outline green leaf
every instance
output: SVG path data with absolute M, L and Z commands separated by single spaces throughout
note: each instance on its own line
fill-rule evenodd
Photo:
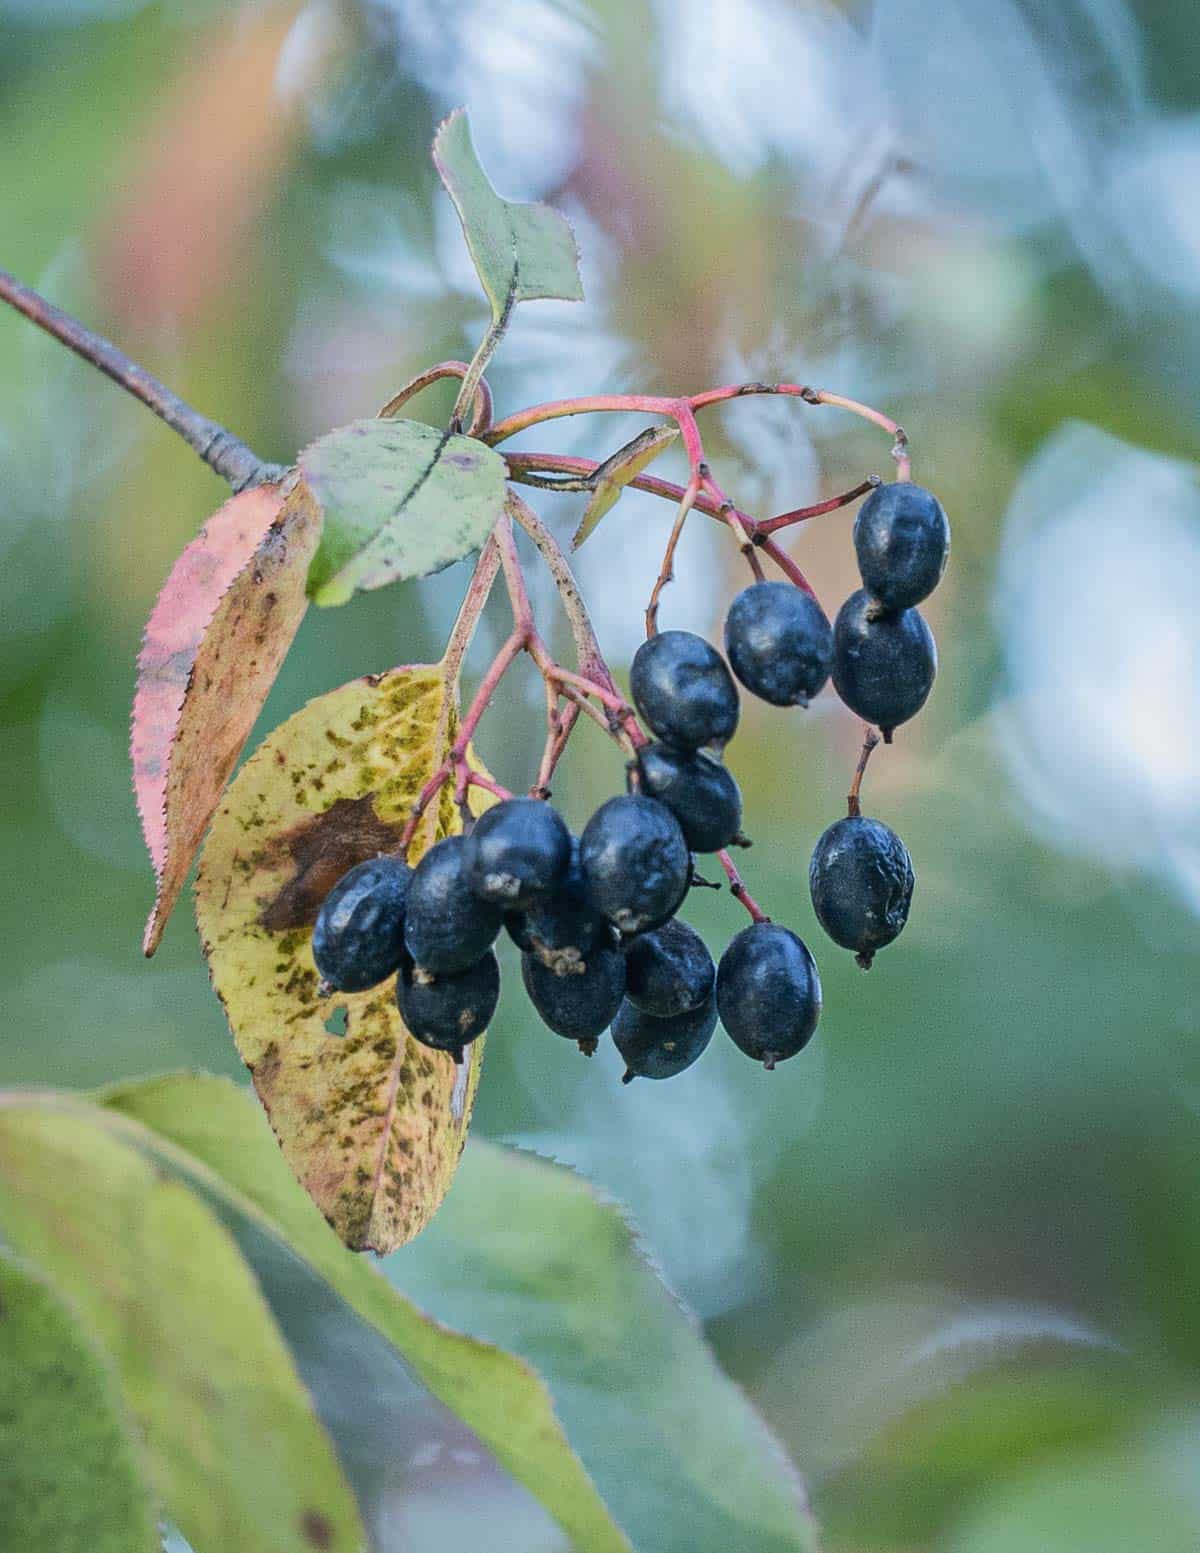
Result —
M 546 205 L 510 202 L 500 197 L 492 186 L 477 156 L 465 111 L 458 108 L 440 125 L 434 141 L 433 157 L 437 170 L 455 205 L 475 267 L 491 305 L 494 324 L 504 321 L 516 302 L 544 298 L 578 301 L 583 297 L 575 239 L 567 219 Z
M 487 1342 L 461 1335 L 445 1326 L 442 1297 L 431 1301 L 439 1319 L 429 1318 L 391 1287 L 369 1262 L 346 1251 L 292 1179 L 259 1108 L 227 1079 L 179 1074 L 111 1089 L 105 1097 L 107 1107 L 127 1120 L 136 1138 L 165 1164 L 201 1184 L 207 1192 L 287 1246 L 405 1358 L 427 1388 L 472 1429 L 508 1471 L 536 1497 L 564 1529 L 578 1553 L 630 1553 L 630 1545 L 613 1520 L 567 1440 L 541 1378 L 521 1360 Z
M 312 701 L 268 735 L 236 778 L 214 818 L 196 881 L 197 924 L 215 988 L 288 1163 L 346 1244 L 389 1252 L 421 1230 L 450 1186 L 469 1124 L 484 1046 L 483 1037 L 473 1040 L 465 1064 L 412 1040 L 400 1016 L 392 984 L 322 997 L 311 949 L 312 927 L 328 890 L 350 867 L 396 847 L 417 794 L 442 761 L 458 727 L 457 684 L 442 666 L 413 666 L 353 681 Z M 433 840 L 462 828 L 449 784 L 428 808 L 409 855 L 414 862 Z M 469 792 L 477 812 L 495 799 L 474 785 Z
M 420 578 L 440 570 L 481 547 L 504 508 L 506 469 L 502 456 L 479 441 L 406 419 L 388 418 L 357 421 L 321 437 L 300 454 L 299 465 L 324 514 L 324 529 L 308 575 L 308 593 L 319 606 L 346 603 L 356 590 L 372 590 L 396 580 Z
M 155 1511 L 143 1481 L 138 1453 L 122 1414 L 115 1379 L 72 1313 L 41 1277 L 0 1253 L 0 1547 L 31 1553 L 159 1553 Z
M 1151 1441 L 1130 1441 L 1112 1452 L 1082 1456 L 993 1485 L 942 1544 L 946 1553 L 1142 1553 L 1193 1553 L 1200 1544 L 1200 1500 L 1196 1493 L 1197 1438 L 1194 1418 L 1189 1429 Z
M 578 549 L 594 531 L 600 521 L 616 503 L 626 486 L 640 475 L 679 434 L 676 425 L 664 425 L 646 429 L 602 464 L 596 471 L 594 489 L 572 541 L 572 549 Z
M 520 1352 L 544 1374 L 577 1451 L 637 1548 L 662 1553 L 725 1553 L 742 1548 L 759 1553 L 812 1553 L 816 1531 L 797 1475 L 769 1430 L 721 1370 L 692 1320 L 676 1305 L 641 1256 L 624 1218 L 574 1173 L 529 1154 L 476 1142 L 468 1146 L 455 1190 L 423 1237 L 385 1265 L 396 1284 L 445 1319 Z
M 113 1137 L 113 1128 L 99 1107 L 57 1106 L 38 1097 L 13 1095 L 0 1108 L 0 1232 L 18 1253 L 42 1270 L 71 1301 L 114 1364 L 126 1404 L 144 1433 L 149 1471 L 168 1514 L 198 1553 L 237 1548 L 238 1553 L 358 1553 L 365 1539 L 349 1489 L 260 1290 L 229 1234 L 187 1185 L 164 1176 L 144 1155 Z

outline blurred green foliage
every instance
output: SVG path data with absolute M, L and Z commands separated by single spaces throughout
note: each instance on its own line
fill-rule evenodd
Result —
M 612 0 L 589 11 L 596 29 L 576 170 L 558 193 L 582 220 L 586 285 L 602 320 L 574 335 L 535 303 L 491 375 L 502 403 L 627 386 L 696 389 L 781 351 L 775 372 L 881 402 L 913 435 L 917 477 L 936 487 L 955 525 L 951 572 L 930 611 L 943 663 L 930 709 L 869 772 L 868 803 L 906 836 L 919 875 L 910 928 L 867 977 L 820 940 L 805 885 L 811 841 L 838 811 L 857 731 L 829 705 L 798 722 L 749 706 L 731 758 L 746 795 L 753 891 L 814 945 L 825 981 L 825 1016 L 812 1050 L 767 1079 L 718 1041 L 696 1071 L 618 1109 L 615 1063 L 583 1064 L 508 991 L 488 1051 L 475 1129 L 559 1149 L 628 1201 L 683 1296 L 700 1306 L 719 1356 L 772 1422 L 806 1476 L 828 1550 L 1071 1553 L 1195 1547 L 1200 1417 L 1200 1075 L 1196 917 L 1150 880 L 1063 852 L 1031 829 L 1002 753 L 1003 645 L 991 626 L 992 584 L 1008 495 L 1025 460 L 1069 416 L 1178 457 L 1198 457 L 1195 299 L 1138 283 L 1136 305 L 1119 305 L 1052 222 L 997 229 L 946 207 L 889 207 L 831 250 L 792 196 L 806 174 L 779 152 L 739 174 L 669 125 L 661 88 L 665 41 L 641 5 Z M 279 50 L 288 8 L 143 6 L 89 22 L 0 4 L 0 178 L 4 265 L 101 328 L 266 457 L 284 460 L 329 425 L 372 413 L 413 370 L 468 348 L 484 314 L 448 271 L 427 147 L 445 92 L 405 72 L 400 6 L 344 6 L 341 38 L 294 99 L 262 113 L 230 93 L 219 162 L 181 104 L 220 102 L 226 48 Z M 83 1085 L 190 1063 L 236 1076 L 240 1068 L 182 908 L 150 966 L 137 947 L 152 892 L 127 779 L 126 731 L 139 629 L 174 555 L 224 495 L 217 481 L 144 412 L 15 317 L 0 317 L 0 697 L 8 995 L 0 1083 Z M 259 730 L 352 675 L 436 656 L 463 568 L 308 617 Z M 772 417 L 749 402 L 722 411 L 712 451 L 735 494 L 773 459 L 805 488 L 813 428 L 826 492 L 887 461 L 864 427 Z M 668 513 L 624 499 L 584 554 L 600 621 L 641 613 L 639 539 Z M 1194 17 L 1167 3 L 1137 7 L 1152 102 L 1194 115 Z M 500 777 L 522 784 L 540 708 L 511 691 L 487 727 L 483 754 Z M 854 581 L 844 515 L 800 535 L 794 550 L 832 608 Z M 689 530 L 681 566 L 708 567 L 687 607 L 715 632 L 741 563 Z M 575 821 L 619 783 L 620 770 L 584 729 L 558 794 Z M 406 1525 L 418 1548 L 474 1546 L 446 1506 Z M 718 946 L 739 922 L 733 902 L 701 892 L 691 919 Z M 564 538 L 580 517 L 581 497 L 540 504 Z M 607 249 L 607 280 L 592 292 L 587 242 Z M 388 290 L 405 264 L 426 266 L 428 287 Z M 470 1288 L 457 1288 L 452 1319 L 471 1329 Z M 618 440 L 598 424 L 587 449 L 602 457 Z M 194 196 L 207 214 L 193 232 L 179 214 Z M 419 405 L 433 422 L 449 410 L 440 390 Z M 705 1245 L 726 1247 L 715 1281 Z

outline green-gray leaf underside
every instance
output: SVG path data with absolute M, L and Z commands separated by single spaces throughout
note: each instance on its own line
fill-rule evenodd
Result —
M 575 239 L 567 219 L 546 205 L 506 201 L 493 188 L 475 151 L 465 110 L 457 109 L 440 126 L 433 145 L 434 162 L 458 212 L 472 258 L 491 306 L 494 321 L 505 319 L 515 302 L 543 298 L 579 301 L 583 296 Z
M 28 1553 L 159 1553 L 156 1516 L 113 1376 L 74 1315 L 45 1280 L 20 1263 L 0 1254 L 0 1547 Z
M 817 1535 L 798 1476 L 776 1440 L 734 1383 L 722 1373 L 697 1327 L 675 1303 L 641 1255 L 625 1219 L 573 1172 L 532 1155 L 476 1141 L 467 1146 L 456 1186 L 423 1236 L 385 1263 L 390 1278 L 407 1293 L 445 1318 L 524 1356 L 545 1378 L 576 1449 L 637 1549 L 655 1553 L 814 1553 Z
M 504 508 L 506 468 L 500 454 L 478 441 L 403 418 L 359 420 L 321 437 L 300 454 L 299 465 L 325 516 L 321 541 L 309 571 L 308 592 L 318 605 L 345 604 L 355 591 L 378 588 L 394 581 L 428 576 L 481 547 Z

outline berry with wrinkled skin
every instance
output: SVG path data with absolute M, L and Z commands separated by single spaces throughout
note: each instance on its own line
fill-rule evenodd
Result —
M 725 628 L 726 651 L 737 678 L 751 692 L 775 706 L 806 706 L 825 684 L 830 674 L 832 639 L 829 622 L 816 598 L 788 582 L 756 582 L 739 593 L 729 608 Z
M 580 838 L 580 862 L 592 903 L 626 936 L 658 926 L 672 916 L 686 895 L 691 879 L 691 857 L 681 828 L 669 809 L 657 800 L 638 794 L 625 794 L 610 799 L 593 814 Z
M 739 714 L 739 694 L 727 666 L 713 646 L 696 634 L 673 629 L 654 635 L 641 644 L 631 664 L 631 690 L 637 710 L 648 727 L 660 738 L 680 749 L 695 750 L 708 745 L 721 750 L 735 732 Z
M 608 945 L 596 945 L 585 960 L 563 974 L 549 968 L 533 955 L 522 955 L 522 977 L 525 988 L 541 1019 L 556 1035 L 586 1043 L 592 1043 L 608 1028 L 622 1001 L 625 985 L 625 962 L 620 950 Z
M 434 845 L 420 861 L 410 882 L 404 932 L 405 948 L 416 965 L 433 976 L 451 975 L 467 970 L 490 948 L 500 929 L 503 916 L 498 908 L 479 899 L 472 889 L 470 870 L 471 856 L 466 836 L 451 836 Z
M 849 710 L 880 728 L 885 741 L 890 743 L 893 730 L 916 714 L 928 699 L 937 671 L 936 643 L 928 626 L 916 608 L 894 614 L 882 613 L 865 589 L 854 592 L 839 611 L 834 628 L 833 681 L 838 694 Z
M 736 935 L 723 954 L 717 972 L 716 995 L 721 1022 L 740 1050 L 769 1069 L 800 1052 L 809 1042 L 817 1026 L 821 1009 L 821 988 L 817 968 L 809 949 L 795 933 L 777 924 L 763 922 L 751 925 Z
M 875 953 L 898 937 L 907 920 L 915 881 L 909 853 L 898 835 L 879 820 L 860 815 L 838 820 L 825 831 L 816 844 L 810 866 L 810 889 L 814 910 L 824 930 L 840 946 L 855 951 L 859 965 L 868 970 Z
M 581 867 L 579 841 L 571 838 L 571 861 L 562 885 L 552 896 L 532 907 L 523 920 L 524 950 L 533 954 L 550 969 L 561 971 L 586 959 L 591 950 L 599 944 L 611 945 L 613 934 L 611 926 L 592 901 Z
M 448 976 L 428 978 L 406 958 L 397 977 L 396 992 L 398 1008 L 408 1030 L 424 1045 L 451 1053 L 458 1064 L 463 1061 L 464 1047 L 484 1031 L 495 1012 L 500 991 L 500 974 L 498 960 L 493 950 L 489 950 L 467 970 Z
M 548 802 L 529 797 L 514 797 L 489 808 L 477 820 L 467 840 L 472 888 L 481 899 L 503 909 L 524 909 L 551 894 L 561 884 L 571 859 L 571 836 L 564 822 Z
M 860 574 L 866 590 L 891 612 L 916 606 L 932 592 L 940 580 L 949 554 L 950 532 L 945 512 L 933 493 L 907 480 L 878 486 L 862 505 L 855 520 L 853 536 Z
M 319 976 L 333 989 L 354 993 L 375 986 L 397 970 L 403 954 L 403 931 L 407 896 L 413 871 L 399 858 L 382 856 L 359 863 L 344 874 L 331 889 L 319 911 L 312 938 L 312 950 Z
M 627 1066 L 621 1082 L 628 1083 L 636 1077 L 660 1080 L 672 1077 L 690 1067 L 707 1048 L 717 1023 L 716 997 L 711 993 L 698 1007 L 666 1018 L 657 1018 L 636 1007 L 628 998 L 621 1004 L 612 1026 L 613 1040 Z
M 636 1009 L 655 1018 L 668 1019 L 690 1011 L 705 1003 L 713 994 L 716 972 L 712 956 L 700 935 L 686 923 L 676 918 L 632 941 L 626 953 L 626 999 Z
M 735 780 L 725 765 L 702 752 L 681 752 L 663 743 L 653 743 L 642 748 L 637 755 L 643 792 L 665 804 L 676 817 L 690 850 L 702 853 L 716 852 L 727 846 L 739 834 L 742 811 L 741 793 Z

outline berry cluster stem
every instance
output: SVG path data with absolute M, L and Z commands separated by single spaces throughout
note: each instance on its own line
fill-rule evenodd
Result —
M 770 922 L 770 918 L 761 908 L 746 887 L 742 878 L 727 849 L 723 849 L 717 853 L 718 860 L 729 881 L 730 891 L 745 908 L 755 923 Z
M 864 740 L 847 798 L 848 817 L 856 818 L 861 814 L 860 791 L 867 765 L 873 751 L 881 741 L 879 732 L 867 724 L 864 728 Z

